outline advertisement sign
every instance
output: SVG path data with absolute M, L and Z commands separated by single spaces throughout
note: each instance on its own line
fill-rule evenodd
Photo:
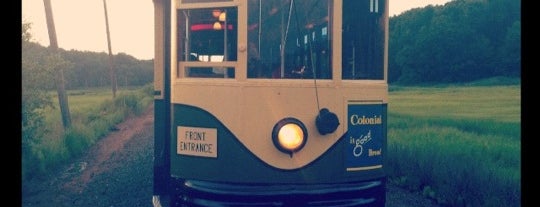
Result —
M 383 104 L 370 102 L 348 102 L 348 121 L 347 141 L 345 153 L 345 163 L 347 171 L 356 171 L 377 169 L 382 168 L 383 160 L 382 154 L 384 153 L 383 150 L 384 133 L 383 132 L 386 120 L 383 120 L 387 116 L 383 116 L 384 111 Z

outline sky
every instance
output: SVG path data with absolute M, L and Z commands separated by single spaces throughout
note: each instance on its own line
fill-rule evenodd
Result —
M 103 0 L 50 0 L 51 4 L 57 38 L 58 47 L 67 50 L 102 52 L 108 53 L 108 47 Z M 107 0 L 106 2 L 112 50 L 112 54 L 124 53 L 141 60 L 149 60 L 154 58 L 154 31 L 153 0 Z M 21 21 L 32 23 L 30 31 L 32 35 L 32 40 L 44 46 L 49 46 L 49 39 L 45 17 L 44 0 L 22 0 Z M 389 17 L 393 16 L 414 8 L 424 7 L 428 5 L 443 5 L 451 0 L 389 0 Z

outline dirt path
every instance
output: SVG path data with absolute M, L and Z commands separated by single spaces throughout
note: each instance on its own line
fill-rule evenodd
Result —
M 80 176 L 75 177 L 69 182 L 63 185 L 63 187 L 74 192 L 80 193 L 85 188 L 87 184 L 94 175 L 108 169 L 107 165 L 104 165 L 105 161 L 109 160 L 113 154 L 120 151 L 129 140 L 137 134 L 141 133 L 145 129 L 144 125 L 153 124 L 153 104 L 141 116 L 135 117 L 130 117 L 123 122 L 116 126 L 116 130 L 111 133 L 105 138 L 101 139 L 89 152 L 85 159 L 87 163 L 86 167 Z

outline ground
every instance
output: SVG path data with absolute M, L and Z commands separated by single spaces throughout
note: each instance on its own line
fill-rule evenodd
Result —
M 22 181 L 22 206 L 34 207 L 55 206 L 98 206 L 117 207 L 152 206 L 153 158 L 153 107 L 149 107 L 142 115 L 130 117 L 116 126 L 116 130 L 100 140 L 86 153 L 82 157 L 71 162 L 45 178 Z M 386 206 L 391 207 L 395 206 L 404 207 L 437 207 L 433 202 L 417 193 L 411 192 L 392 185 L 388 185 Z

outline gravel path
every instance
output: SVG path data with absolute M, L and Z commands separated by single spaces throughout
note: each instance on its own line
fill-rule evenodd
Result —
M 110 135 L 102 139 L 81 158 L 75 161 L 70 165 L 58 170 L 53 177 L 40 180 L 22 181 L 22 207 L 29 207 L 69 207 L 75 206 L 86 207 L 151 207 L 153 164 L 152 156 L 153 152 L 153 107 L 151 107 L 139 117 L 133 117 L 118 125 L 117 131 L 113 131 Z M 432 201 L 423 197 L 419 194 L 407 191 L 392 185 L 388 185 L 386 207 L 438 207 Z

